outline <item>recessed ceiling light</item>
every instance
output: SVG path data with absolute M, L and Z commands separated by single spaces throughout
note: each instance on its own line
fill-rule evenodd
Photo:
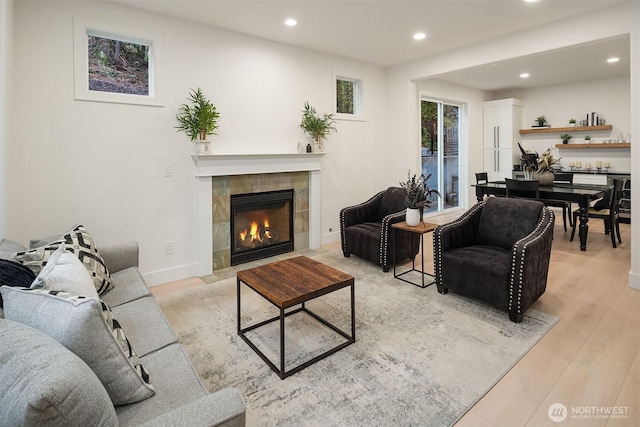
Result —
M 608 63 L 613 63 L 618 62 L 620 58 L 616 57 L 613 57 L 608 59 L 607 60 Z
M 521 73 L 520 76 L 522 78 L 527 78 L 531 75 L 528 73 Z
M 425 38 L 426 38 L 426 34 L 422 32 L 418 32 L 413 35 L 413 38 L 416 40 L 421 40 Z
M 527 3 L 532 3 L 538 1 L 536 0 L 523 0 Z
M 285 21 L 285 25 L 292 27 L 297 25 L 297 20 L 292 18 L 290 18 Z

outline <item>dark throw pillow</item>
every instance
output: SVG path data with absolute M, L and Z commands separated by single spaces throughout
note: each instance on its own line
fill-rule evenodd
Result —
M 23 287 L 30 287 L 36 277 L 31 269 L 17 262 L 4 259 L 0 259 L 0 286 Z M 0 308 L 3 308 L 3 301 L 0 293 Z

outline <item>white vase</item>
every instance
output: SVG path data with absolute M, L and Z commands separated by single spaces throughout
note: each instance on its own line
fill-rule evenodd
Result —
M 417 226 L 420 222 L 421 218 L 420 217 L 420 211 L 419 209 L 407 208 L 406 211 L 406 221 L 409 226 Z
M 205 155 L 212 154 L 211 151 L 211 142 L 209 141 L 203 140 L 199 140 L 197 141 L 196 142 L 196 146 L 197 154 L 200 155 Z

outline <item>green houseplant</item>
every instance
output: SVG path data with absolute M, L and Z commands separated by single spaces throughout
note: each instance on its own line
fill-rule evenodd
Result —
M 409 170 L 407 177 L 407 181 L 398 183 L 406 192 L 406 201 L 407 207 L 406 220 L 408 225 L 413 226 L 418 225 L 421 219 L 421 214 L 424 207 L 430 207 L 433 202 L 433 196 L 435 195 L 440 196 L 440 193 L 435 189 L 430 189 L 428 184 L 431 174 L 426 176 L 423 174 L 418 177 L 416 174 L 411 175 Z
M 543 115 L 536 118 L 536 121 L 540 127 L 545 126 L 546 122 L 546 119 L 544 115 Z
M 586 144 L 589 144 L 591 140 L 591 136 L 590 135 L 586 135 L 584 138 Z
M 206 144 L 201 144 L 200 152 L 205 151 L 210 151 L 208 144 L 205 140 L 208 135 L 216 134 L 215 130 L 219 127 L 218 122 L 220 115 L 216 108 L 206 97 L 200 88 L 190 90 L 188 99 L 191 103 L 181 105 L 176 116 L 178 123 L 177 130 L 185 132 L 192 142 L 198 139 Z
M 563 144 L 568 144 L 570 139 L 572 138 L 572 136 L 566 133 L 561 135 L 560 136 Z
M 574 127 L 576 122 L 575 118 L 571 118 L 570 120 L 569 118 L 569 125 L 572 127 Z
M 321 118 L 317 113 L 316 109 L 307 102 L 305 102 L 301 121 L 300 126 L 304 131 L 312 137 L 315 143 L 321 144 L 324 139 L 326 139 L 331 131 L 337 132 L 334 126 L 333 114 L 324 114 Z

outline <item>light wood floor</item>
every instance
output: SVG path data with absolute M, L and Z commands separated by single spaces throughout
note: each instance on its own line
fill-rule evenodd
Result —
M 548 283 L 545 293 L 531 308 L 559 317 L 560 321 L 457 423 L 455 427 L 536 426 L 640 426 L 640 291 L 628 288 L 628 275 L 630 268 L 630 225 L 621 224 L 622 244 L 613 249 L 601 221 L 590 221 L 587 252 L 580 252 L 577 236 L 574 242 L 569 242 L 570 230 L 565 234 L 562 226 L 561 211 L 557 211 L 557 216 Z M 203 282 L 198 277 L 151 288 L 155 296 L 190 287 L 201 286 Z M 594 414 L 591 418 L 572 418 L 572 410 L 582 411 L 584 417 L 586 411 L 607 410 L 612 407 L 627 412 L 625 418 L 608 419 Z M 548 415 L 548 408 L 555 403 L 562 403 L 569 411 L 567 419 L 559 424 L 553 423 Z M 458 212 L 451 215 L 435 217 L 430 222 L 445 223 L 459 216 Z M 430 244 L 425 262 L 427 270 L 432 269 Z M 339 249 L 339 243 L 326 245 L 327 249 Z

